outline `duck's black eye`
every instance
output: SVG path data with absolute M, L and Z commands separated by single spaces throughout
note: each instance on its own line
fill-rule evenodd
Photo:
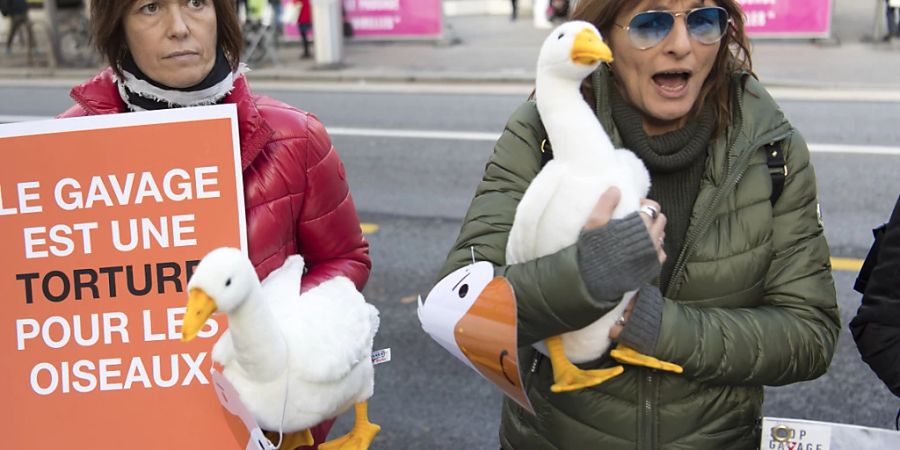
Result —
M 467 294 L 469 289 L 468 284 L 464 284 L 458 289 L 458 294 L 460 298 L 464 298 Z
M 560 33 L 557 38 L 558 40 L 564 37 L 565 35 L 565 33 Z
M 232 281 L 231 282 L 231 278 L 228 278 L 225 283 L 226 288 L 227 287 L 230 286 Z

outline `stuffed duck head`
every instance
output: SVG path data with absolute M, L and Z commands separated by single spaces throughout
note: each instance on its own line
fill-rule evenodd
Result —
M 260 283 L 253 266 L 249 259 L 238 249 L 224 247 L 213 250 L 202 259 L 188 284 L 189 297 L 182 328 L 182 341 L 187 342 L 196 337 L 208 318 L 218 310 L 227 314 L 233 312 L 249 299 L 254 291 L 260 289 Z
M 612 62 L 612 52 L 604 42 L 600 33 L 593 24 L 583 21 L 571 21 L 562 24 L 552 31 L 542 45 L 538 59 L 538 74 L 544 73 L 561 78 L 582 80 L 595 70 L 602 62 Z

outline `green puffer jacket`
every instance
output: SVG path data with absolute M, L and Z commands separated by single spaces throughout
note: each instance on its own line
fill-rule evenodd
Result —
M 518 202 L 541 166 L 540 144 L 545 135 L 534 102 L 525 103 L 513 114 L 496 146 L 440 277 L 471 262 L 471 247 L 477 259 L 490 261 L 513 284 L 518 304 L 520 358 L 528 394 L 537 414 L 533 416 L 508 400 L 504 402 L 500 435 L 504 450 L 552 449 L 657 449 L 686 450 L 757 449 L 764 385 L 781 385 L 817 378 L 827 371 L 840 328 L 828 248 L 819 219 L 814 172 L 806 144 L 762 86 L 746 73 L 734 75 L 734 122 L 709 147 L 706 165 L 683 248 L 679 255 L 666 296 L 658 344 L 654 356 L 683 366 L 684 374 L 676 375 L 628 365 L 622 375 L 596 387 L 565 394 L 551 394 L 552 367 L 529 345 L 541 339 L 585 326 L 606 312 L 607 306 L 591 298 L 579 274 L 575 246 L 524 264 L 505 265 L 505 246 Z M 784 144 L 788 173 L 783 192 L 773 209 L 769 199 L 772 185 L 763 145 L 778 141 Z M 598 117 L 617 147 L 623 146 L 611 116 L 605 90 L 596 91 Z M 615 365 L 608 357 L 582 366 L 588 369 Z M 594 86 L 608 86 L 606 70 L 594 74 Z

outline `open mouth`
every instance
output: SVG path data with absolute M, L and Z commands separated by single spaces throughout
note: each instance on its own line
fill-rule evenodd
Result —
M 691 71 L 665 71 L 654 74 L 652 78 L 655 84 L 666 91 L 679 91 L 686 87 L 688 82 L 692 75 Z

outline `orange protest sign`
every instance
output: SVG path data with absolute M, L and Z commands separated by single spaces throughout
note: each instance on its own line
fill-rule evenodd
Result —
M 209 380 L 210 349 L 226 323 L 221 316 L 207 322 L 198 339 L 189 344 L 180 343 L 180 326 L 185 304 L 187 279 L 203 254 L 221 245 L 247 249 L 236 112 L 232 104 L 211 107 L 15 124 L 0 126 L 0 241 L 0 292 L 5 300 L 0 305 L 0 340 L 2 344 L 0 433 L 11 438 L 10 447 L 44 450 L 63 448 L 83 449 L 246 448 L 246 436 L 240 436 L 241 422 L 221 409 Z

